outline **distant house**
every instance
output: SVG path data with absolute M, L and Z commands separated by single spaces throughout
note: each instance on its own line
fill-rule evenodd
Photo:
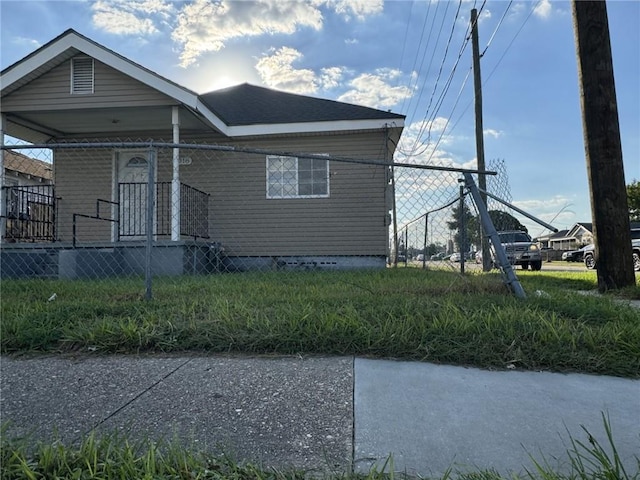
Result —
M 5 186 L 27 186 L 47 184 L 52 184 L 53 175 L 52 164 L 47 162 L 29 157 L 16 151 L 6 150 L 4 158 L 5 180 Z
M 549 247 L 554 250 L 574 250 L 586 245 L 593 243 L 592 223 L 580 222 L 575 224 L 568 230 L 562 231 L 565 233 L 559 232 L 549 239 Z
M 553 249 L 552 245 L 558 245 L 553 241 L 557 239 L 565 238 L 569 230 L 565 228 L 564 230 L 560 230 L 556 232 L 551 232 L 547 234 L 538 236 L 534 240 L 538 242 L 543 249 Z
M 575 250 L 594 242 L 593 229 L 593 224 L 590 222 L 578 222 L 569 229 L 560 231 L 551 234 L 538 237 L 537 240 L 541 244 L 543 248 L 547 248 L 560 251 Z M 631 229 L 640 229 L 640 222 L 631 222 Z
M 6 150 L 4 157 L 4 180 L 3 191 L 5 204 L 2 210 L 3 226 L 6 240 L 12 242 L 25 241 L 29 242 L 42 241 L 50 241 L 54 239 L 55 206 L 52 164 L 44 161 L 32 158 L 16 151 Z
M 6 133 L 25 142 L 54 144 L 91 141 L 91 148 L 53 149 L 56 197 L 56 244 L 61 245 L 132 245 L 144 239 L 149 227 L 159 245 L 205 249 L 208 244 L 222 245 L 228 267 L 307 264 L 334 267 L 384 266 L 389 240 L 389 216 L 393 194 L 389 167 L 404 126 L 404 116 L 386 111 L 312 97 L 291 94 L 246 84 L 200 95 L 166 79 L 70 29 L 0 73 L 1 111 Z M 146 222 L 146 184 L 151 160 L 149 148 L 127 144 L 136 140 L 172 143 L 171 147 L 157 150 L 153 220 Z M 225 149 L 189 149 L 187 143 L 214 145 Z M 359 160 L 363 162 L 339 162 L 333 158 Z

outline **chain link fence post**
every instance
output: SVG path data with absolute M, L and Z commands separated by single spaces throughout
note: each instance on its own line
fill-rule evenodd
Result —
M 155 188 L 157 149 L 150 148 L 148 151 L 148 168 L 146 208 L 146 232 L 145 255 L 145 297 L 148 301 L 152 299 L 152 290 L 153 272 L 152 267 L 155 225 L 156 188 Z

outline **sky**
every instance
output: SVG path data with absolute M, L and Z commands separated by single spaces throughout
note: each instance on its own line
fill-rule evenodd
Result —
M 485 156 L 487 163 L 497 159 L 505 162 L 513 204 L 561 229 L 591 220 L 588 179 L 584 149 L 575 43 L 570 2 L 558 0 L 424 0 L 418 1 L 380 0 L 262 0 L 192 0 L 175 2 L 167 0 L 0 0 L 0 67 L 4 69 L 70 28 L 139 64 L 199 94 L 245 82 L 285 91 L 363 105 L 406 115 L 405 128 L 395 161 L 476 168 L 475 120 L 473 97 L 472 50 L 469 38 L 470 13 L 474 7 L 481 13 L 478 25 L 481 62 Z M 607 0 L 626 184 L 640 179 L 640 28 L 640 1 L 636 0 Z M 544 229 L 521 217 L 532 234 L 542 234 Z

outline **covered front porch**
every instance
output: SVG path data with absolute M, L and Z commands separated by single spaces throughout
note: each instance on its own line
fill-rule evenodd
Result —
M 8 200 L 5 221 L 5 236 L 0 248 L 3 278 L 98 278 L 144 274 L 147 225 L 153 225 L 153 271 L 159 275 L 175 275 L 209 273 L 218 270 L 220 247 L 209 242 L 209 194 L 180 182 L 179 239 L 174 241 L 172 215 L 174 211 L 171 205 L 172 182 L 154 182 L 153 222 L 147 222 L 147 183 L 118 183 L 118 202 L 97 198 L 92 201 L 96 211 L 91 214 L 72 213 L 72 237 L 59 235 L 58 197 L 54 185 L 10 187 L 3 187 L 4 195 Z M 91 241 L 83 234 L 92 234 Z M 107 224 L 108 229 L 99 228 Z M 95 231 L 104 233 L 96 236 Z
M 4 243 L 49 243 L 62 241 L 57 234 L 57 199 L 54 185 L 39 185 L 35 186 L 2 186 L 6 200 Z M 119 194 L 116 202 L 99 198 L 95 199 L 95 214 L 73 213 L 73 227 L 72 244 L 77 245 L 79 231 L 94 226 L 92 221 L 108 222 L 113 223 L 113 242 L 141 239 L 146 236 L 146 221 L 144 217 L 146 212 L 142 210 L 147 196 L 147 183 L 119 183 L 117 187 Z M 179 239 L 209 239 L 209 194 L 180 182 Z M 154 226 L 153 231 L 154 238 L 160 239 L 171 238 L 173 229 L 171 201 L 171 182 L 155 182 Z

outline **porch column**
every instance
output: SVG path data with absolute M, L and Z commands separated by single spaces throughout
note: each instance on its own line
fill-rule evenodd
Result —
M 179 164 L 180 152 L 179 148 L 173 148 L 173 163 L 171 213 L 172 217 L 171 226 L 171 241 L 180 241 L 180 216 L 181 210 Z M 179 106 L 173 106 L 172 111 L 173 143 L 178 144 L 180 140 L 179 133 Z
M 6 230 L 6 203 L 5 174 L 5 165 L 4 161 L 5 155 L 5 150 L 0 149 L 0 244 L 4 242 Z M 4 146 L 6 123 L 6 118 L 5 114 L 0 114 L 0 146 Z

